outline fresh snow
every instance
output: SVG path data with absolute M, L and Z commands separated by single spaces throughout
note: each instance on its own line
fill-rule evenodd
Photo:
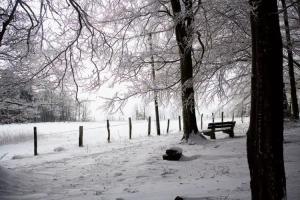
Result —
M 181 196 L 191 200 L 218 199 L 251 199 L 249 184 L 249 174 L 246 151 L 246 140 L 245 133 L 247 129 L 248 123 L 242 123 L 238 118 L 235 130 L 236 138 L 228 138 L 228 135 L 218 132 L 216 141 L 209 140 L 205 141 L 196 135 L 192 136 L 190 141 L 181 143 L 182 133 L 178 133 L 178 120 L 171 121 L 169 134 L 164 133 L 160 136 L 155 135 L 154 126 L 150 137 L 147 136 L 147 121 L 133 121 L 133 140 L 128 140 L 128 122 L 111 122 L 111 143 L 107 143 L 106 123 L 45 123 L 18 125 L 1 125 L 0 135 L 10 131 L 17 136 L 20 132 L 24 136 L 32 136 L 32 127 L 37 125 L 38 133 L 38 156 L 33 156 L 33 140 L 26 137 L 14 144 L 11 140 L 7 140 L 5 145 L 0 145 L 0 199 L 25 199 L 29 200 L 44 199 L 61 200 L 59 199 L 120 200 L 173 200 L 177 196 Z M 285 161 L 288 199 L 297 200 L 300 195 L 300 160 L 299 156 L 300 148 L 300 123 L 294 123 L 288 122 L 285 128 Z M 178 161 L 165 161 L 161 157 L 169 147 L 176 147 L 182 149 L 183 157 Z M 84 125 L 84 147 L 78 147 L 78 125 Z M 166 130 L 166 120 L 162 124 L 162 130 Z

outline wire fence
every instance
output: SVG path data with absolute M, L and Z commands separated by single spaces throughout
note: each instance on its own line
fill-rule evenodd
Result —
M 21 143 L 25 141 L 31 141 L 35 139 L 34 144 L 37 144 L 35 148 L 32 142 L 27 142 L 25 151 L 28 152 L 34 150 L 34 152 L 38 152 L 37 148 L 50 150 L 48 148 L 58 147 L 78 146 L 81 142 L 81 146 L 94 145 L 98 146 L 102 143 L 122 141 L 126 141 L 140 137 L 145 137 L 151 135 L 156 135 L 156 125 L 155 120 L 151 121 L 147 120 L 135 121 L 131 124 L 131 120 L 128 121 L 113 121 L 108 125 L 104 122 L 100 125 L 97 126 L 96 123 L 78 123 L 80 122 L 68 123 L 47 123 L 35 124 L 37 128 L 37 137 L 33 137 L 33 128 L 31 125 L 31 130 L 32 131 L 20 134 L 0 134 L 0 152 L 2 146 L 6 144 L 17 143 Z M 162 136 L 171 133 L 176 133 L 180 132 L 183 126 L 181 116 L 176 120 L 170 120 L 160 121 Z M 212 122 L 225 121 L 233 121 L 233 118 L 213 118 L 202 115 L 200 120 L 198 120 L 198 125 L 199 129 L 207 129 L 207 124 Z M 80 140 L 80 128 L 83 124 L 81 138 Z M 7 155 L 1 154 L 0 153 L 0 160 Z M 42 150 L 41 152 L 46 152 L 46 150 Z M 244 122 L 242 118 L 240 122 Z M 70 128 L 76 126 L 78 128 Z M 7 152 L 6 149 L 3 153 Z

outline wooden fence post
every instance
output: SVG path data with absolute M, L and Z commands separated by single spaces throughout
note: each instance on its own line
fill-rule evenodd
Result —
M 107 125 L 108 137 L 107 140 L 109 144 L 110 142 L 110 127 L 109 120 L 107 120 Z
M 79 126 L 79 147 L 83 147 L 83 126 Z
M 241 116 L 241 122 L 243 123 L 244 122 L 243 117 L 243 115 L 244 113 L 242 109 Z
M 170 119 L 168 119 L 167 124 L 167 135 L 169 133 L 169 129 Z
M 214 113 L 212 113 L 212 121 L 214 124 Z
M 234 121 L 234 113 L 233 111 L 232 117 L 232 121 Z
M 203 112 L 201 115 L 201 130 L 203 130 Z
M 224 120 L 224 113 L 222 111 L 221 116 L 221 121 L 223 124 Z
M 151 116 L 149 116 L 148 121 L 148 136 L 150 136 L 151 132 Z
M 181 116 L 178 116 L 179 122 L 179 131 L 181 131 Z
M 38 155 L 37 150 L 37 127 L 34 127 L 34 156 L 37 156 Z
M 131 117 L 129 117 L 129 139 L 133 138 L 132 137 L 132 128 Z

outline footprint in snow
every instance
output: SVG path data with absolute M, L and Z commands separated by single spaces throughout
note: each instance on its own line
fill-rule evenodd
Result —
M 123 174 L 120 172 L 118 172 L 114 174 L 114 177 L 122 176 Z
M 103 193 L 103 191 L 96 191 L 95 194 L 97 196 L 104 194 Z
M 116 181 L 121 182 L 125 180 L 124 178 L 121 178 Z
M 170 174 L 174 174 L 179 170 L 171 169 L 165 169 L 161 174 L 162 177 L 165 177 Z
M 137 189 L 127 188 L 126 188 L 122 191 L 125 191 L 129 193 L 137 193 L 139 191 Z
M 142 178 L 148 178 L 148 176 L 142 175 L 138 176 L 136 176 L 137 179 Z
M 61 147 L 57 147 L 52 151 L 57 152 L 65 151 L 65 148 Z

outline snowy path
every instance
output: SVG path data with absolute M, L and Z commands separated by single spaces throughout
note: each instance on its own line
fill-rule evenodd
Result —
M 21 159 L 0 161 L 0 173 L 4 175 L 0 180 L 0 199 L 26 199 L 30 200 L 41 199 L 70 199 L 131 200 L 135 199 L 140 200 L 173 200 L 177 195 L 189 197 L 195 197 L 189 199 L 250 199 L 249 176 L 246 153 L 246 138 L 242 136 L 232 139 L 226 138 L 195 145 L 179 144 L 181 134 L 176 133 L 166 136 L 156 136 L 139 138 L 121 143 L 112 143 L 101 146 L 91 146 L 40 155 L 36 157 L 26 157 Z M 286 134 L 285 151 L 288 195 L 289 199 L 297 199 L 300 195 L 300 171 L 298 167 L 300 163 L 299 154 L 300 144 L 300 125 L 289 129 Z M 166 149 L 171 146 L 178 146 L 182 148 L 184 156 L 181 161 L 165 161 L 161 158 Z

